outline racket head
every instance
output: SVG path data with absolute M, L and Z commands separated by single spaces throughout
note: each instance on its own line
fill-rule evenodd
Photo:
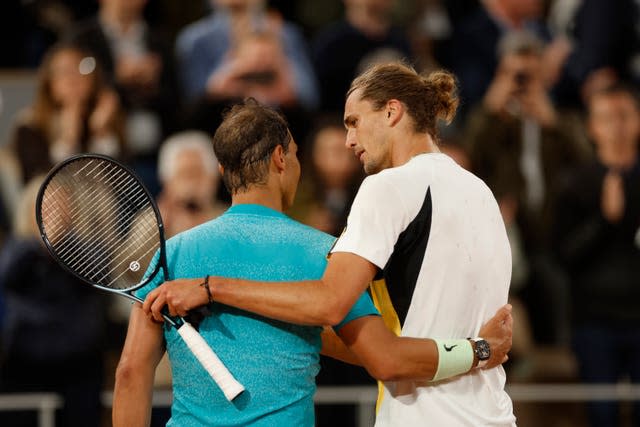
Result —
M 153 279 L 162 267 L 166 277 L 165 241 L 162 221 L 158 207 L 149 191 L 131 169 L 110 157 L 94 154 L 81 154 L 69 158 L 58 164 L 49 172 L 40 188 L 36 201 L 36 219 L 43 242 L 54 259 L 68 271 L 85 282 L 104 290 L 127 293 L 143 286 Z M 145 276 L 153 258 L 158 253 L 159 259 L 150 275 Z

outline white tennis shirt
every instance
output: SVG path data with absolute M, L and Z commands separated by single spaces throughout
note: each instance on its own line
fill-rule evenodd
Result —
M 496 200 L 486 185 L 478 178 L 455 163 L 450 157 L 440 153 L 429 153 L 416 156 L 402 166 L 388 169 L 365 179 L 353 203 L 344 232 L 331 252 L 350 252 L 365 258 L 381 269 L 402 324 L 402 336 L 429 338 L 462 338 L 478 336 L 480 328 L 506 302 L 511 274 L 511 253 L 504 225 Z M 470 374 L 437 383 L 406 381 L 386 382 L 384 399 L 376 420 L 377 427 L 396 426 L 515 426 L 511 400 L 504 390 L 506 376 L 502 367 L 489 370 L 477 370 Z

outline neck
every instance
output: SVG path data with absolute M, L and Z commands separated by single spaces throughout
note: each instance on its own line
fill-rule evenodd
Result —
M 232 196 L 232 205 L 245 204 L 255 204 L 264 206 L 280 212 L 284 212 L 283 200 L 280 194 L 271 190 L 268 185 L 261 185 L 259 186 L 252 186 L 246 191 L 234 193 Z
M 398 143 L 393 144 L 392 153 L 392 167 L 400 166 L 406 163 L 414 157 L 421 154 L 430 153 L 439 153 L 440 151 L 437 145 L 429 134 L 412 134 L 408 139 L 403 137 L 403 140 Z

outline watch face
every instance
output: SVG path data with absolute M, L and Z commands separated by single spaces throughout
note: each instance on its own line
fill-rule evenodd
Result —
M 487 341 L 483 340 L 479 340 L 477 341 L 476 342 L 476 354 L 478 358 L 480 361 L 487 360 L 490 358 L 491 354 L 490 347 Z

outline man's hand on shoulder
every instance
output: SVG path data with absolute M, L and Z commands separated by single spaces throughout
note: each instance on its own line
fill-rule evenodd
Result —
M 512 308 L 511 304 L 506 304 L 498 310 L 494 316 L 486 323 L 482 326 L 479 335 L 490 344 L 491 355 L 483 369 L 491 369 L 507 361 L 508 357 L 507 353 L 510 351 L 512 344 L 512 332 L 513 327 Z
M 166 305 L 169 316 L 186 316 L 189 310 L 209 303 L 207 291 L 201 285 L 203 278 L 197 278 L 195 279 L 178 279 L 166 282 L 149 293 L 146 298 L 143 305 L 143 311 L 158 321 L 163 321 L 162 310 Z

